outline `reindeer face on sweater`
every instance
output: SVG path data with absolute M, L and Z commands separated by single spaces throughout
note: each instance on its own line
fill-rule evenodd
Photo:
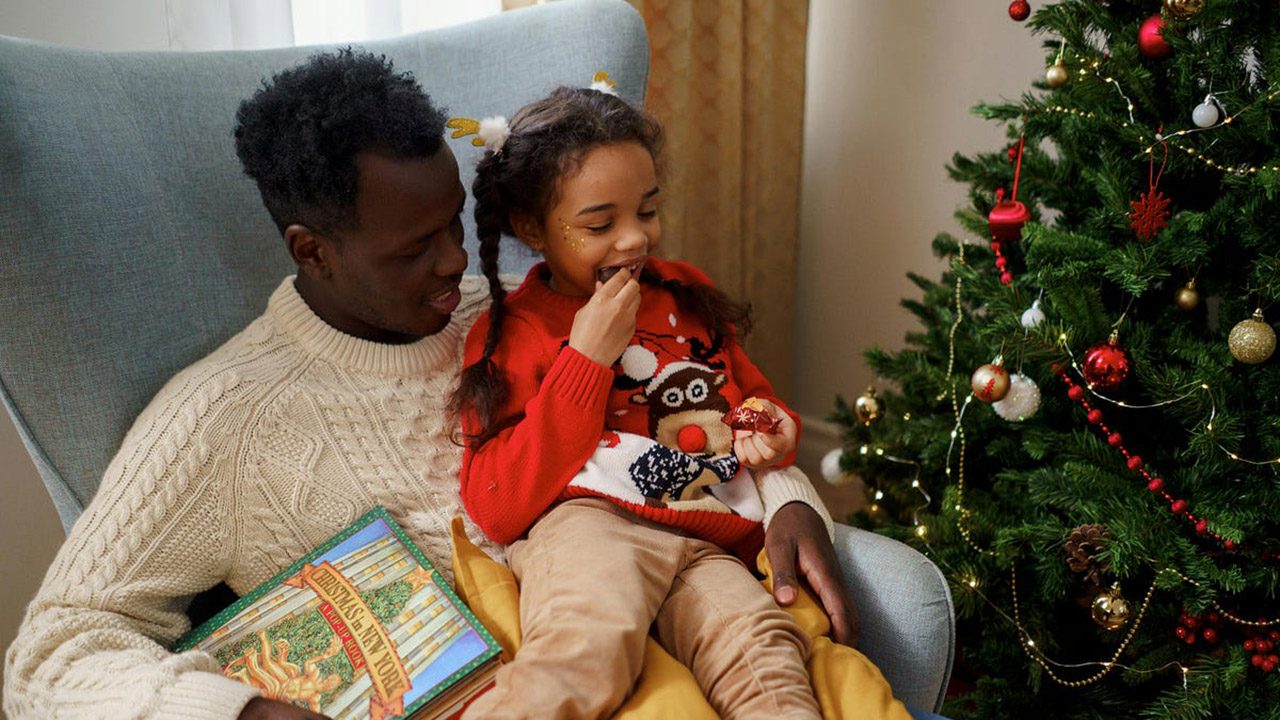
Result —
M 724 455 L 732 452 L 733 433 L 721 420 L 730 408 L 730 403 L 718 390 L 727 381 L 724 375 L 700 364 L 688 362 L 677 362 L 669 365 L 650 382 L 644 392 L 632 396 L 632 402 L 647 404 L 650 436 L 662 445 L 694 455 Z

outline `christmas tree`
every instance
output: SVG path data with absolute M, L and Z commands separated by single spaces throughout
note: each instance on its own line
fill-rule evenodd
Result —
M 923 295 L 902 303 L 921 322 L 902 352 L 869 351 L 866 357 L 886 387 L 851 402 L 838 398 L 835 419 L 847 429 L 840 466 L 867 482 L 870 504 L 857 521 L 908 540 L 934 560 L 950 580 L 960 632 L 956 676 L 967 688 L 945 708 L 952 717 L 1280 718 L 1280 364 L 1271 322 L 1280 310 L 1280 5 L 1252 0 L 1072 0 L 1030 8 L 1015 0 L 1008 14 L 1045 38 L 1047 73 L 1019 101 L 978 105 L 974 112 L 1006 125 L 1011 144 L 974 157 L 955 156 L 948 171 L 971 188 L 972 207 L 957 214 L 971 237 L 937 236 L 932 247 L 951 263 L 940 279 L 911 276 Z

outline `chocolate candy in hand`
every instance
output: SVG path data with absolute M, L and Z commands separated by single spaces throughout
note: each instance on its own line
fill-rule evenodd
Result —
M 746 430 L 773 434 L 779 432 L 782 418 L 772 416 L 757 398 L 748 398 L 724 416 L 724 421 L 732 430 Z
M 645 263 L 644 257 L 629 264 L 616 265 L 600 268 L 596 272 L 596 278 L 601 284 L 606 283 L 623 268 L 629 269 L 632 277 L 638 277 Z

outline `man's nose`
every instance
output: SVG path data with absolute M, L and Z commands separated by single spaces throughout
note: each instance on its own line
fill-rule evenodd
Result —
M 440 276 L 449 276 L 461 274 L 466 270 L 469 260 L 468 255 L 462 244 L 458 243 L 450 243 L 436 263 L 436 274 Z

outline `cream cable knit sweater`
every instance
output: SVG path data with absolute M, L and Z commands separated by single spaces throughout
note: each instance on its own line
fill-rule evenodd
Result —
M 470 275 L 463 280 L 463 300 L 446 330 L 406 346 L 371 343 L 338 332 L 313 313 L 287 278 L 271 296 L 265 313 L 215 352 L 175 376 L 142 412 L 107 470 L 99 490 L 59 552 L 6 657 L 4 709 L 10 718 L 234 718 L 256 691 L 221 675 L 215 661 L 201 652 L 171 654 L 166 648 L 189 627 L 184 612 L 188 597 L 224 580 L 242 595 L 344 527 L 373 505 L 383 504 L 445 574 L 449 575 L 448 521 L 463 512 L 457 492 L 461 450 L 453 441 L 458 428 L 446 405 L 457 380 L 465 332 L 488 304 L 484 279 Z M 759 481 L 768 516 L 784 503 L 797 499 L 824 511 L 810 484 L 796 471 L 766 473 Z M 491 555 L 502 555 L 468 520 L 468 535 Z

